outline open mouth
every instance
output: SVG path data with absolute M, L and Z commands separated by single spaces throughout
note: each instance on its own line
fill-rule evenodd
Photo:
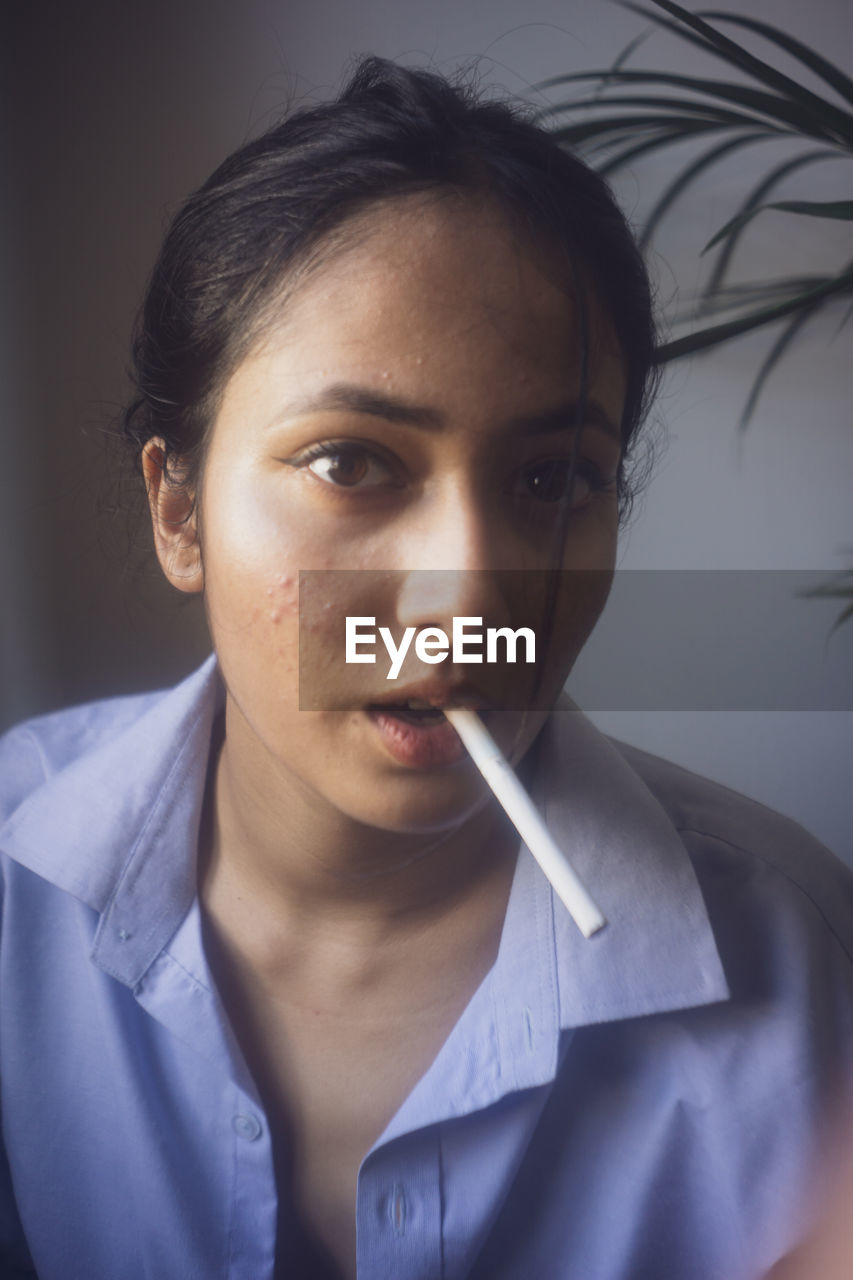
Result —
M 467 755 L 461 740 L 441 709 L 418 700 L 411 700 L 396 704 L 386 703 L 369 705 L 365 709 L 376 730 L 385 749 L 396 762 L 410 768 L 423 769 L 443 768 L 455 764 Z
M 441 708 L 416 699 L 397 704 L 387 703 L 377 704 L 370 708 L 382 714 L 394 717 L 412 725 L 424 728 L 447 722 Z

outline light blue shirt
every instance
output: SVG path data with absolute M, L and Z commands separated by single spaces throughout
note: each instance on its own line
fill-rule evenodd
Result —
M 851 874 L 796 826 L 741 797 L 632 749 L 614 746 L 577 712 L 555 711 L 544 731 L 538 789 L 546 819 L 608 917 L 607 929 L 586 942 L 525 849 L 519 856 L 497 960 L 434 1061 L 361 1164 L 356 1203 L 359 1280 L 737 1280 L 756 1276 L 792 1244 L 806 1213 L 817 1129 L 832 1089 L 849 1069 L 853 1034 Z M 0 1167 L 0 1272 L 10 1278 L 33 1266 L 42 1280 L 270 1280 L 275 1263 L 277 1207 L 269 1124 L 210 977 L 202 943 L 194 861 L 212 722 L 224 694 L 213 658 L 174 691 L 89 705 L 31 722 L 0 740 L 0 906 L 0 1083 L 6 1167 Z

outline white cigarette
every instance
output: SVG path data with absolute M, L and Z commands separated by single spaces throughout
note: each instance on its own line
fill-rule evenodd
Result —
M 584 936 L 588 938 L 604 926 L 606 920 L 563 853 L 556 844 L 529 796 L 506 759 L 476 713 L 468 708 L 446 708 L 444 713 L 453 726 L 479 770 Z

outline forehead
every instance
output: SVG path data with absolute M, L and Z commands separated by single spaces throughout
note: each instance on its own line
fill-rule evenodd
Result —
M 591 293 L 579 300 L 568 278 L 570 268 L 518 236 L 494 204 L 449 193 L 438 196 L 409 196 L 369 208 L 323 245 L 283 292 L 257 342 L 231 381 L 239 384 L 252 372 L 282 381 L 281 394 L 316 390 L 326 380 L 353 379 L 386 389 L 397 383 L 439 407 L 462 409 L 467 399 L 498 403 L 506 399 L 546 400 L 576 395 L 585 354 L 589 363 L 591 388 L 618 424 L 623 394 L 622 365 L 612 328 Z

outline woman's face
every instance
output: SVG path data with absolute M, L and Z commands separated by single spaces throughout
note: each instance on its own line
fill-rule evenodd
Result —
M 229 694 L 228 739 L 266 771 L 291 781 L 313 802 L 390 831 L 434 831 L 465 816 L 482 798 L 482 784 L 443 717 L 402 707 L 413 696 L 436 706 L 452 701 L 481 706 L 498 741 L 518 758 L 533 740 L 604 603 L 615 556 L 623 376 L 614 340 L 593 307 L 588 400 L 561 566 L 603 573 L 561 579 L 539 705 L 526 715 L 517 709 L 532 676 L 522 661 L 498 674 L 484 665 L 426 665 L 409 656 L 395 682 L 387 681 L 388 658 L 380 641 L 375 665 L 344 663 L 344 617 L 372 617 L 398 634 L 406 627 L 439 626 L 450 635 L 453 617 L 481 617 L 484 627 L 530 624 L 554 565 L 555 533 L 576 433 L 574 407 L 579 391 L 580 343 L 574 307 L 546 263 L 529 254 L 491 206 L 452 198 L 400 200 L 368 213 L 348 247 L 338 248 L 296 288 L 276 322 L 230 378 L 212 432 L 200 497 L 201 566 L 209 624 Z M 319 710 L 299 710 L 301 570 L 336 570 L 305 582 L 302 594 L 303 700 Z

